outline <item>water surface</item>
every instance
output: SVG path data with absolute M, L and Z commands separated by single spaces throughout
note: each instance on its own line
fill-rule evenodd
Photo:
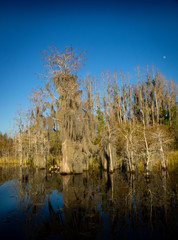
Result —
M 117 171 L 111 175 L 101 171 L 91 173 L 87 171 L 81 175 L 70 175 L 62 176 L 58 174 L 48 175 L 45 170 L 23 169 L 13 167 L 2 167 L 0 170 L 0 233 L 1 239 L 107 239 L 176 239 L 178 214 L 177 213 L 177 175 L 173 172 L 155 172 L 148 181 L 143 174 L 139 174 L 131 175 Z

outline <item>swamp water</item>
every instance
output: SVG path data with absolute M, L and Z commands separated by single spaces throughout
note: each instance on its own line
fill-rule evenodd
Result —
M 58 174 L 48 175 L 45 170 L 25 169 L 6 167 L 0 167 L 0 239 L 95 239 L 176 239 L 178 218 L 177 211 L 177 175 L 173 172 L 157 172 L 150 177 L 150 179 L 146 179 L 142 173 L 133 175 L 121 173 L 117 171 L 112 174 L 108 174 L 105 172 L 86 172 L 80 175 L 70 175 L 62 176 Z

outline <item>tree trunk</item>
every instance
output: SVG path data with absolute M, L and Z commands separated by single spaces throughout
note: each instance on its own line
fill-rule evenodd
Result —
M 69 145 L 69 141 L 67 140 L 65 140 L 62 144 L 62 166 L 60 172 L 63 173 L 67 174 L 71 173 L 71 168 L 69 166 L 69 158 L 70 158 L 72 153 L 71 153 Z
M 109 146 L 109 172 L 113 172 L 114 170 L 114 165 L 113 167 L 114 163 L 113 160 L 113 156 L 111 148 L 111 144 L 110 142 L 108 148 Z

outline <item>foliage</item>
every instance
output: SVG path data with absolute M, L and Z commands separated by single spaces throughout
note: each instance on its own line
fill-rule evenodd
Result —
M 0 157 L 7 157 L 11 156 L 13 149 L 13 139 L 7 136 L 9 135 L 5 134 L 7 133 L 3 134 L 0 131 Z
M 178 168 L 178 151 L 170 151 L 168 154 L 168 166 L 169 170 L 171 170 L 175 171 L 176 170 L 177 172 Z

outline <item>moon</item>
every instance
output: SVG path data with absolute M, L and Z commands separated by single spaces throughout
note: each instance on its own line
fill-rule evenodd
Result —
M 163 56 L 163 59 L 166 59 L 166 56 Z

